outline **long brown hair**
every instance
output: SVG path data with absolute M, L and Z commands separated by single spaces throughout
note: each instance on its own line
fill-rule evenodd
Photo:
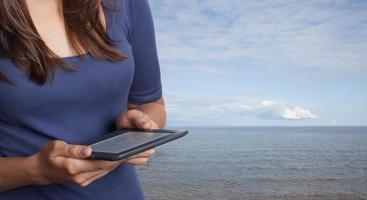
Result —
M 28 9 L 25 0 L 0 0 L 0 58 L 5 57 L 9 58 L 19 67 L 27 73 L 29 79 L 39 85 L 44 85 L 46 82 L 54 79 L 55 70 L 59 68 L 69 71 L 76 71 L 75 67 L 59 57 L 50 49 L 46 45 L 38 33 L 33 23 Z M 101 16 L 101 5 L 103 10 L 107 9 L 100 0 L 62 0 L 62 9 L 67 37 L 71 46 L 78 55 L 82 55 L 84 51 L 90 53 L 94 58 L 112 61 L 121 61 L 126 57 L 118 51 L 114 42 L 107 36 Z M 0 81 L 11 82 L 0 70 Z

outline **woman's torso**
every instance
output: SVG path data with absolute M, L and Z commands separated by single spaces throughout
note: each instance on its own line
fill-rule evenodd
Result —
M 120 62 L 111 62 L 95 59 L 89 54 L 64 58 L 68 62 L 72 63 L 76 68 L 77 72 L 69 72 L 58 70 L 52 85 L 39 86 L 29 80 L 21 70 L 15 67 L 14 63 L 6 58 L 0 58 L 0 70 L 11 80 L 15 82 L 15 86 L 0 81 L 0 156 L 5 157 L 28 156 L 38 151 L 43 145 L 51 140 L 59 139 L 74 144 L 82 144 L 101 134 L 106 133 L 115 129 L 115 121 L 119 114 L 125 111 L 130 88 L 134 73 L 134 61 L 131 47 L 127 39 L 128 29 L 125 22 L 127 20 L 124 12 L 117 12 L 107 11 L 107 32 L 112 39 L 118 41 L 118 47 L 128 58 Z M 45 186 L 28 186 L 0 193 L 0 199 L 140 199 L 144 198 L 134 167 L 128 164 L 123 164 L 114 171 L 85 188 L 67 184 L 52 184 Z

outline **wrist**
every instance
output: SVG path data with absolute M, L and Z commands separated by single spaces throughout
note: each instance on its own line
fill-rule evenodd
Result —
M 28 166 L 26 168 L 26 174 L 29 178 L 30 184 L 35 185 L 40 185 L 47 184 L 48 182 L 44 174 L 44 169 L 41 168 L 42 164 L 39 158 L 39 156 L 38 154 L 34 154 L 24 159 L 24 166 Z

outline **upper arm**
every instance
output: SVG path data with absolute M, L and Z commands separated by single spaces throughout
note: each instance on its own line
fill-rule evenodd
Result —
M 151 104 L 157 104 L 162 106 L 165 107 L 165 101 L 163 96 L 160 97 L 160 98 L 151 102 L 148 103 Z M 140 106 L 142 105 L 140 105 L 129 103 L 127 105 L 128 110 L 136 108 Z
M 131 86 L 129 93 L 128 104 L 139 105 L 159 100 L 162 96 L 162 90 L 160 68 L 157 52 L 155 37 L 154 26 L 151 11 L 147 0 L 128 0 L 127 3 L 127 12 L 129 23 L 129 29 L 128 40 L 132 47 L 135 67 L 133 80 Z

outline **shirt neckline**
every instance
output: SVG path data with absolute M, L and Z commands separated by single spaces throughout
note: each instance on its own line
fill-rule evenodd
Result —
M 59 57 L 63 60 L 67 62 L 76 62 L 81 61 L 92 56 L 91 55 L 89 52 L 84 53 L 86 54 L 78 55 L 67 56 L 65 57 Z M 105 9 L 104 12 L 106 27 L 106 31 L 108 35 L 108 31 L 111 24 L 110 17 L 111 17 L 109 12 L 108 9 Z

